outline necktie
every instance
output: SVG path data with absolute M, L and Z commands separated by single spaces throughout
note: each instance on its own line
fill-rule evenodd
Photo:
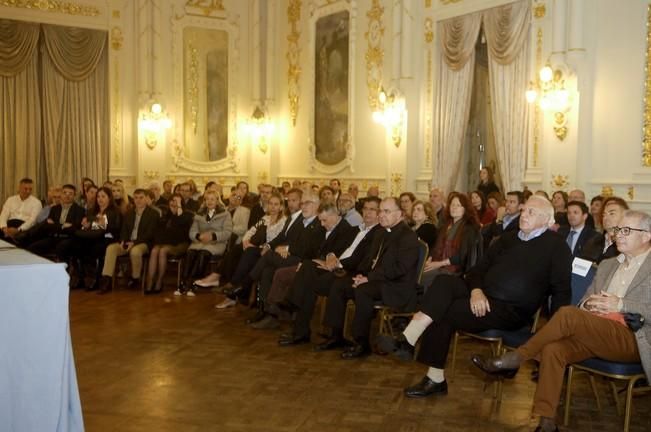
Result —
M 566 241 L 571 251 L 573 252 L 574 235 L 575 236 L 577 231 L 571 230 L 568 235 Z

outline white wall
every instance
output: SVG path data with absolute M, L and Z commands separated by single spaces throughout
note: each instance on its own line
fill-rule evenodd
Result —
M 447 4 L 438 1 L 302 0 L 299 22 L 299 108 L 296 126 L 291 125 L 288 92 L 288 35 L 291 28 L 287 10 L 290 0 L 223 0 L 224 10 L 190 16 L 184 0 L 86 0 L 82 3 L 97 7 L 95 16 L 72 15 L 61 11 L 52 12 L 0 5 L 0 17 L 105 29 L 110 32 L 111 176 L 125 178 L 130 186 L 170 178 L 178 181 L 193 176 L 200 184 L 213 178 L 229 186 L 241 178 L 253 184 L 299 178 L 323 182 L 335 176 L 347 183 L 356 181 L 362 189 L 378 183 L 383 191 L 413 190 L 426 195 L 431 177 L 431 126 L 434 76 L 435 28 L 438 20 L 503 4 L 510 0 L 471 0 Z M 532 18 L 531 54 L 533 78 L 538 48 L 536 33 L 542 31 L 540 53 L 543 63 L 554 50 L 554 14 L 564 14 L 566 40 L 563 52 L 552 59 L 566 62 L 574 73 L 567 81 L 573 93 L 573 107 L 569 113 L 568 136 L 563 142 L 554 136 L 550 113 L 540 115 L 537 166 L 532 163 L 534 133 L 528 145 L 529 160 L 525 183 L 532 189 L 554 190 L 581 187 L 591 196 L 610 186 L 614 193 L 633 200 L 636 207 L 651 208 L 651 174 L 641 163 L 646 41 L 647 2 L 639 0 L 616 1 L 607 0 L 531 0 L 536 11 L 546 10 Z M 210 27 L 226 27 L 234 34 L 231 119 L 234 155 L 231 161 L 218 164 L 174 163 L 174 144 L 183 141 L 183 65 L 178 56 L 178 30 L 187 21 Z M 314 75 L 314 42 L 311 37 L 317 16 L 339 8 L 350 9 L 352 26 L 351 103 L 353 162 L 334 173 L 313 163 L 310 152 Z M 368 50 L 369 12 L 376 6 L 383 8 L 382 66 L 380 73 L 384 88 L 397 87 L 406 97 L 407 125 L 398 148 L 382 126 L 372 121 L 368 95 L 366 54 Z M 164 105 L 175 125 L 153 150 L 148 148 L 138 130 L 138 118 L 153 93 Z M 266 154 L 241 131 L 257 104 L 265 104 L 276 127 Z M 426 22 L 432 23 L 433 39 L 428 39 Z M 567 180 L 558 184 L 553 181 L 556 174 Z M 123 41 L 118 45 L 117 32 L 122 33 Z

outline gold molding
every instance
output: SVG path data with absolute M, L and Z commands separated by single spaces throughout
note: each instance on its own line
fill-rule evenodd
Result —
M 398 173 L 392 173 L 391 176 L 391 196 L 398 196 L 398 195 L 402 190 L 402 174 Z
M 651 167 L 651 74 L 651 3 L 647 8 L 647 31 L 646 40 L 647 46 L 645 62 L 645 86 L 643 102 L 644 106 L 642 156 L 642 165 L 646 167 Z
M 546 5 L 543 3 L 539 3 L 541 4 L 536 4 L 533 9 L 533 13 L 535 18 L 538 19 L 545 17 L 546 13 Z
M 627 194 L 629 201 L 633 201 L 635 198 L 635 190 L 634 186 L 629 186 L 627 190 Z
M 121 28 L 117 26 L 114 26 L 111 30 L 111 46 L 113 50 L 118 51 L 121 49 L 124 39 L 123 33 Z
M 602 188 L 600 195 L 604 197 L 609 197 L 614 196 L 614 190 L 612 186 L 608 185 L 603 185 Z
M 434 38 L 433 26 L 433 22 L 431 18 L 429 18 L 429 17 L 425 19 L 424 24 L 424 35 L 426 43 L 432 43 Z
M 425 6 L 426 8 L 430 8 L 432 5 L 432 0 L 425 0 Z
M 90 16 L 92 17 L 100 15 L 100 10 L 96 7 L 91 5 L 59 0 L 0 0 L 0 5 L 4 6 L 20 8 L 37 10 L 45 12 L 59 13 L 63 14 L 72 15 Z
M 540 120 L 541 114 L 539 104 L 534 104 L 533 136 L 533 167 L 537 167 L 538 164 L 540 141 Z M 536 35 L 536 70 L 540 70 L 542 66 L 543 32 L 542 28 L 538 28 Z
M 195 136 L 197 134 L 198 120 L 198 86 L 199 80 L 198 73 L 199 67 L 198 54 L 197 56 L 198 51 L 194 44 L 194 40 L 190 40 L 188 44 L 189 57 L 188 74 L 188 99 L 192 129 Z M 207 146 L 206 150 L 209 154 L 209 149 Z M 208 145 L 207 140 L 205 145 Z
M 287 9 L 287 15 L 290 32 L 287 37 L 288 45 L 286 56 L 288 63 L 288 96 L 290 108 L 290 114 L 292 121 L 292 125 L 296 126 L 299 104 L 299 80 L 301 71 L 300 66 L 300 51 L 299 44 L 300 34 L 298 27 L 300 19 L 302 2 L 299 0 L 290 0 Z
M 463 0 L 440 0 L 440 3 L 444 5 L 447 5 L 461 2 Z
M 146 178 L 150 180 L 150 181 L 155 179 L 159 177 L 159 171 L 151 170 L 144 170 L 143 172 Z
M 382 46 L 382 41 L 385 29 L 382 22 L 384 9 L 380 4 L 379 0 L 373 0 L 372 6 L 365 15 L 369 18 L 368 27 L 365 37 L 368 43 L 365 57 L 366 61 L 367 77 L 368 100 L 371 110 L 377 109 L 379 93 L 382 79 L 382 72 L 384 53 Z
M 209 16 L 216 12 L 223 12 L 225 9 L 223 4 L 223 0 L 187 0 L 185 6 L 198 9 L 202 12 L 204 16 Z
M 113 96 L 113 128 L 112 126 L 113 134 L 112 140 L 113 150 L 113 159 L 115 166 L 120 166 L 122 161 L 121 134 L 122 130 L 121 115 L 120 81 L 119 72 L 119 61 L 116 55 L 114 61 L 114 73 Z
M 425 149 L 425 168 L 431 168 L 431 157 L 432 135 L 433 108 L 431 103 L 425 104 L 425 129 L 424 133 Z M 432 73 L 432 51 L 430 47 L 427 52 L 427 62 L 426 93 L 428 101 L 432 101 L 433 96 Z
M 552 179 L 550 183 L 554 188 L 558 189 L 562 189 L 569 185 L 568 177 L 570 177 L 568 175 L 564 175 L 558 174 L 556 175 L 552 174 Z

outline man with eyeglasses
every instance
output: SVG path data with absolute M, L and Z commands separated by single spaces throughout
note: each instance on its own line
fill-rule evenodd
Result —
M 246 280 L 259 281 L 258 289 L 262 300 L 258 302 L 259 312 L 247 322 L 257 328 L 261 329 L 278 327 L 279 323 L 264 310 L 264 300 L 271 286 L 276 269 L 298 265 L 304 259 L 315 258 L 325 234 L 325 230 L 317 217 L 318 205 L 318 196 L 309 192 L 304 192 L 301 198 L 301 219 L 294 222 L 287 230 L 283 230 L 279 236 L 263 248 L 262 255 Z
M 618 256 L 619 254 L 612 229 L 614 227 L 620 225 L 624 212 L 629 209 L 628 205 L 624 199 L 612 196 L 605 199 L 603 203 L 603 214 L 602 223 L 604 231 L 604 235 L 600 245 L 602 249 L 602 253 L 598 261 L 599 262 L 604 259 Z
M 473 362 L 486 373 L 508 377 L 514 376 L 522 362 L 535 358 L 540 359 L 540 374 L 534 398 L 534 413 L 542 417 L 537 431 L 558 431 L 554 421 L 564 378 L 564 372 L 567 365 L 595 357 L 610 361 L 629 363 L 642 362 L 647 378 L 651 381 L 651 325 L 647 322 L 651 316 L 651 232 L 651 217 L 646 212 L 625 211 L 620 225 L 612 228 L 620 255 L 603 261 L 599 266 L 595 278 L 577 307 L 569 306 L 561 308 L 544 327 L 540 330 L 525 344 L 516 350 L 498 357 L 487 358 L 477 355 L 473 356 Z M 639 330 L 634 326 L 629 328 L 626 318 L 630 319 L 635 316 L 623 314 L 637 314 L 646 320 Z
M 365 357 L 371 354 L 369 335 L 374 313 L 374 306 L 377 301 L 398 310 L 415 310 L 417 298 L 417 269 L 419 250 L 418 236 L 404 221 L 404 217 L 397 197 L 386 197 L 380 204 L 378 219 L 382 229 L 374 238 L 368 252 L 352 277 L 339 278 L 330 288 L 325 315 L 325 324 L 341 332 L 344 324 L 347 302 L 350 298 L 355 300 L 355 312 L 352 325 L 354 345 L 346 348 L 341 355 L 341 359 L 352 359 Z
M 416 313 L 403 333 L 396 338 L 380 337 L 378 343 L 382 351 L 392 353 L 402 359 L 412 359 L 414 354 L 414 347 L 420 338 L 421 344 L 417 360 L 429 367 L 425 377 L 418 383 L 403 390 L 407 397 L 416 398 L 448 394 L 444 370 L 451 340 L 456 330 L 476 333 L 491 329 L 514 330 L 523 327 L 551 294 L 551 313 L 563 306 L 569 304 L 571 299 L 570 277 L 571 273 L 571 257 L 569 249 L 563 238 L 548 228 L 554 224 L 554 209 L 548 200 L 539 196 L 532 196 L 523 206 L 519 221 L 519 230 L 505 233 L 494 242 L 479 263 L 468 271 L 464 278 L 452 275 L 439 275 L 420 302 L 420 310 Z
M 295 345 L 310 342 L 310 325 L 316 301 L 317 295 L 328 296 L 332 285 L 337 280 L 350 280 L 366 255 L 375 235 L 379 231 L 378 218 L 379 205 L 381 200 L 377 197 L 369 197 L 364 204 L 363 210 L 364 220 L 362 224 L 354 230 L 345 249 L 329 253 L 321 259 L 304 260 L 294 281 L 288 297 L 289 307 L 297 311 L 292 332 L 281 335 L 278 343 L 282 346 Z M 343 333 L 343 328 L 332 328 L 331 337 L 325 342 L 315 347 L 315 351 L 323 351 L 338 348 L 343 348 L 345 344 Z

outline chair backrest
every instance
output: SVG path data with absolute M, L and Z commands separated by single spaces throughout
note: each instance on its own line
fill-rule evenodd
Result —
M 420 239 L 419 240 L 419 246 L 418 265 L 417 264 L 418 275 L 417 282 L 420 286 L 422 278 L 424 272 L 425 266 L 429 252 L 429 248 L 426 242 Z
M 467 255 L 465 266 L 462 270 L 464 274 L 470 269 L 476 265 L 481 259 L 483 255 L 483 237 L 478 231 L 475 238 L 471 248 Z M 469 231 L 466 235 L 470 235 Z
M 587 289 L 590 285 L 596 273 L 596 267 L 592 266 L 585 277 L 572 273 L 571 278 L 571 285 L 572 299 L 571 301 L 573 305 L 577 305 L 584 295 Z

